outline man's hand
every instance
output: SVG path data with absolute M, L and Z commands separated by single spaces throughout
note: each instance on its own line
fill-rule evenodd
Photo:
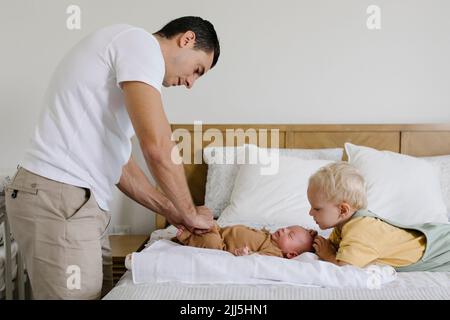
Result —
M 205 206 L 196 206 L 197 215 L 192 219 L 188 216 L 185 222 L 185 226 L 192 229 L 195 234 L 202 234 L 210 231 L 214 224 L 213 214 L 210 209 Z
M 171 212 L 167 212 L 165 215 L 169 223 L 173 225 L 178 228 L 182 226 L 191 232 L 197 234 L 202 234 L 207 232 L 213 227 L 214 223 L 212 212 L 205 206 L 197 206 L 195 215 L 190 214 L 188 215 L 180 215 L 173 206 Z
M 336 260 L 336 250 L 335 248 L 329 240 L 321 236 L 316 236 L 314 239 L 313 248 L 315 249 L 315 253 L 323 260 L 334 263 Z
M 238 248 L 234 250 L 234 255 L 239 256 L 245 256 L 250 254 L 250 250 L 248 246 L 246 246 L 242 248 Z

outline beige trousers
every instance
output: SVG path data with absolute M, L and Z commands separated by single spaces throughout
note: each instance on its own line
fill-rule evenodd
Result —
M 16 240 L 23 255 L 34 299 L 99 299 L 112 288 L 112 262 L 110 245 L 106 231 L 111 218 L 109 213 L 99 208 L 93 194 L 87 189 L 81 188 L 51 180 L 28 171 L 23 168 L 19 168 L 11 183 L 6 189 L 6 208 L 13 236 Z

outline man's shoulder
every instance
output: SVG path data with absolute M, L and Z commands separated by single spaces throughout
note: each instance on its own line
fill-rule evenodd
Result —
M 135 32 L 146 34 L 146 36 L 150 35 L 150 33 L 141 27 L 123 23 L 119 23 L 121 24 L 114 24 L 102 27 L 96 30 L 91 34 L 94 36 L 101 37 L 103 36 L 108 38 L 112 40 L 119 36 L 123 34 L 126 34 L 131 31 L 137 31 Z
M 120 32 L 125 31 L 131 29 L 140 28 L 133 25 L 122 23 L 117 23 L 119 24 L 114 24 L 105 26 L 100 28 L 95 31 L 97 32 Z

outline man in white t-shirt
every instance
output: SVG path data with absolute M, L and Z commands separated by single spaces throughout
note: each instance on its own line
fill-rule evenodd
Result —
M 17 173 L 8 187 L 6 204 L 12 231 L 24 255 L 34 299 L 97 299 L 111 286 L 111 256 L 106 230 L 111 219 L 109 211 L 114 186 L 142 205 L 165 216 L 171 224 L 202 232 L 212 227 L 212 213 L 205 207 L 196 207 L 192 200 L 182 166 L 171 161 L 171 151 L 175 145 L 171 138 L 171 129 L 162 106 L 161 87 L 181 85 L 191 88 L 197 79 L 211 69 L 217 62 L 220 52 L 219 42 L 212 23 L 197 17 L 182 17 L 169 23 L 156 33 L 151 34 L 141 28 L 123 24 L 110 26 L 92 33 L 71 49 L 55 70 L 44 99 L 44 109 L 28 149 Z M 147 164 L 162 191 L 158 191 L 150 182 L 131 156 L 131 138 L 136 135 Z

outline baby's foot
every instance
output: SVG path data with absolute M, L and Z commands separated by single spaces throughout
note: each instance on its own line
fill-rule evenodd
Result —
M 132 255 L 131 253 L 127 255 L 125 261 L 125 267 L 129 270 L 133 269 L 132 268 Z
M 186 229 L 182 226 L 181 226 L 177 229 L 176 236 L 179 241 L 181 237 L 181 236 L 185 230 Z

